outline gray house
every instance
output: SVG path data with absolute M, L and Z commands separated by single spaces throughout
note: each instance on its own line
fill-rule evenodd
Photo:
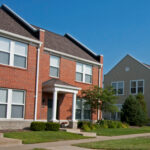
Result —
M 116 105 L 118 106 L 119 110 L 121 110 L 122 106 L 122 105 L 127 97 L 131 94 L 131 95 L 135 95 L 139 93 L 143 93 L 147 106 L 149 119 L 150 117 L 150 65 L 145 64 L 139 61 L 133 57 L 129 55 L 126 55 L 120 62 L 105 75 L 104 76 L 104 87 L 111 86 L 113 87 L 115 92 L 116 96 L 118 96 L 118 101 Z M 120 112 L 115 112 L 117 113 L 104 113 L 103 116 L 104 119 L 119 120 L 120 120 Z

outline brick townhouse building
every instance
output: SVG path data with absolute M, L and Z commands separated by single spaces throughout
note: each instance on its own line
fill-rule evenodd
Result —
M 80 98 L 82 88 L 83 89 L 87 89 L 92 86 L 96 85 L 102 87 L 103 67 L 103 55 L 97 55 L 84 45 L 67 33 L 64 36 L 39 28 L 28 23 L 6 5 L 2 5 L 0 8 L 0 129 L 19 128 L 27 127 L 33 121 L 51 121 L 55 122 L 57 121 L 62 122 L 67 121 L 71 127 L 75 127 L 77 120 L 89 120 L 96 121 L 98 117 L 100 118 L 101 112 L 91 111 L 90 106 L 84 104 L 86 101 Z

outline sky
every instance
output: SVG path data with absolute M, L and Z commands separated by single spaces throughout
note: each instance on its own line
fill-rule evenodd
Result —
M 35 25 L 40 27 L 62 35 L 66 33 L 70 34 L 81 42 L 88 47 L 97 54 L 102 54 L 104 57 L 104 74 L 110 71 L 122 58 L 128 54 L 134 57 L 140 61 L 145 63 L 150 64 L 150 0 L 0 0 L 0 5 L 5 4 L 7 5 L 23 18 L 31 24 Z

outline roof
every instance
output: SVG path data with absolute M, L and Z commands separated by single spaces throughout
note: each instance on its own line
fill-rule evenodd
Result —
M 143 64 L 149 68 L 150 70 L 150 65 L 143 63 Z
M 65 88 L 69 88 L 77 90 L 80 90 L 82 88 L 79 88 L 73 85 L 67 83 L 58 79 L 53 78 L 43 83 L 42 86 L 43 90 L 44 88 L 48 88 L 51 87 L 49 88 L 54 87 L 60 87 L 63 88 L 61 87 Z
M 76 39 L 71 36 L 70 34 L 66 34 L 63 36 L 44 29 L 45 31 L 45 38 L 44 47 L 51 49 L 68 54 L 85 59 L 96 62 L 100 63 L 100 59 L 99 55 L 97 55 L 91 50 Z M 6 5 L 2 5 L 0 8 L 0 29 L 4 30 L 27 37 L 35 39 L 39 39 L 39 31 L 40 27 L 36 27 L 36 26 L 30 24 L 22 18 L 7 6 Z

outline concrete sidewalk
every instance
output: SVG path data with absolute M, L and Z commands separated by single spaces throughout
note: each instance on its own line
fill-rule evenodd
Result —
M 95 138 L 85 139 L 79 140 L 75 140 L 61 141 L 45 143 L 33 144 L 28 144 L 24 145 L 24 144 L 17 146 L 10 146 L 0 147 L 0 150 L 32 150 L 34 148 L 43 148 L 53 150 L 88 150 L 90 149 L 76 147 L 74 146 L 70 146 L 73 144 L 82 143 L 86 143 L 99 141 L 112 140 L 119 139 L 123 139 L 139 137 L 150 137 L 150 133 L 145 133 L 141 134 L 134 134 L 130 135 L 114 136 L 109 137 L 107 136 L 98 136 Z

